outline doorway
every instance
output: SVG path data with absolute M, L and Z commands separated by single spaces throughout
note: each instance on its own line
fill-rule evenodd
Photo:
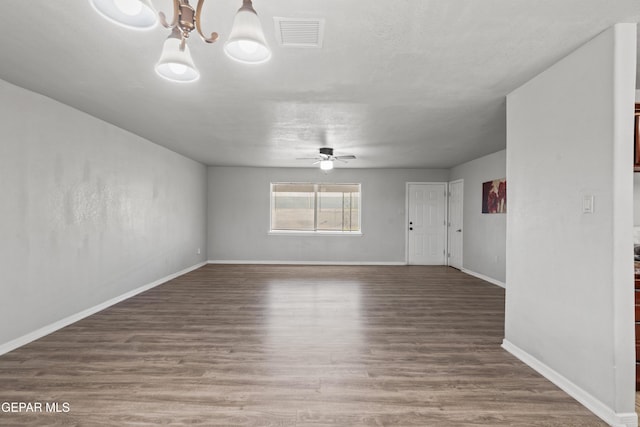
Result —
M 446 239 L 447 235 L 446 210 L 446 197 L 447 183 L 407 183 L 407 225 L 406 229 L 407 253 L 407 264 L 428 265 L 446 265 Z
M 463 180 L 457 180 L 449 182 L 448 214 L 449 216 L 448 225 L 448 265 L 457 269 L 462 270 L 463 266 L 463 235 L 464 231 L 463 226 Z

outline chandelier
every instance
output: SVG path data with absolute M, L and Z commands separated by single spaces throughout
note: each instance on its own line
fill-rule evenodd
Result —
M 187 43 L 191 33 L 194 29 L 205 43 L 213 43 L 220 37 L 214 32 L 208 37 L 202 32 L 200 20 L 204 0 L 199 0 L 195 9 L 189 4 L 189 0 L 173 0 L 173 18 L 170 22 L 162 11 L 157 14 L 149 0 L 89 0 L 97 12 L 107 19 L 117 24 L 130 28 L 142 30 L 154 28 L 158 21 L 171 32 L 165 41 L 160 58 L 155 67 L 156 72 L 163 78 L 177 82 L 191 82 L 199 79 L 199 73 L 192 59 Z M 243 4 L 236 14 L 229 37 L 224 45 L 225 54 L 236 61 L 251 64 L 262 63 L 270 59 L 271 53 L 265 39 L 259 19 L 251 0 L 243 0 Z

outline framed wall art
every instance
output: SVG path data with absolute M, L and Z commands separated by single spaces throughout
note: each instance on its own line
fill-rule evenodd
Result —
M 484 182 L 482 185 L 482 213 L 506 213 L 507 199 L 506 178 Z

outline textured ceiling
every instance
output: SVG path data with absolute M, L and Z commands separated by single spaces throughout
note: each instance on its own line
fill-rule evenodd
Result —
M 208 165 L 281 166 L 309 166 L 309 162 L 294 159 L 314 155 L 321 146 L 333 146 L 338 154 L 355 154 L 357 158 L 345 167 L 450 167 L 505 148 L 505 95 L 616 22 L 638 22 L 640 15 L 638 0 L 410 0 L 382 1 L 346 0 L 253 0 L 274 55 L 267 64 L 248 66 L 229 60 L 221 49 L 241 0 L 208 0 L 203 7 L 203 31 L 219 31 L 222 40 L 210 46 L 193 35 L 188 44 L 201 77 L 196 83 L 176 84 L 160 79 L 153 70 L 168 31 L 159 26 L 149 31 L 132 31 L 114 25 L 100 17 L 86 0 L 64 1 L 32 0 L 11 2 L 0 15 L 0 78 L 17 85 L 41 93 Z M 322 48 L 284 48 L 277 45 L 273 17 L 325 19 L 325 36 Z M 156 8 L 168 14 L 172 11 L 170 0 L 151 0 Z

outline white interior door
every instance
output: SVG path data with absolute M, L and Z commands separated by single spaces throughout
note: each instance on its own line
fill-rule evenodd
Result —
M 407 262 L 411 264 L 432 265 L 446 265 L 445 253 L 446 235 L 446 183 L 409 183 L 407 193 L 408 198 L 407 239 L 408 245 Z
M 449 194 L 448 213 L 449 217 L 448 232 L 448 265 L 461 270 L 463 266 L 463 213 L 463 180 L 449 182 Z

